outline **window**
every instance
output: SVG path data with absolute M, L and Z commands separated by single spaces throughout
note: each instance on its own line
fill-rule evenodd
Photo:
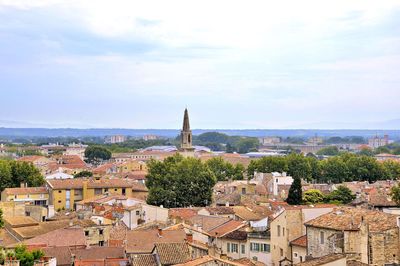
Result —
M 124 188 L 122 188 L 122 195 L 125 195 L 126 193 L 126 189 Z
M 58 203 L 61 203 L 61 200 L 58 200 Z
M 245 254 L 245 246 L 243 243 L 241 246 L 241 253 L 244 254 Z
M 280 237 L 280 233 L 281 229 L 280 225 L 277 225 L 277 236 Z
M 140 211 L 138 209 L 136 212 L 137 217 L 138 216 L 140 215 Z
M 238 244 L 236 244 L 232 243 L 231 246 L 231 252 L 234 253 L 238 253 Z
M 303 262 L 303 258 L 304 257 L 300 256 L 300 262 Z
M 104 192 L 108 192 L 108 188 L 106 188 L 105 187 Z
M 100 229 L 99 231 L 99 235 L 103 235 L 103 229 Z
M 14 195 L 15 200 L 17 197 L 17 195 Z
M 285 236 L 285 228 L 283 226 L 282 231 L 282 235 Z
M 96 195 L 101 195 L 102 193 L 102 189 L 100 188 L 95 188 L 95 192 L 94 190 L 95 194 Z
M 270 252 L 270 245 L 268 244 L 261 244 L 261 252 L 268 253 Z
M 298 253 L 296 252 L 293 253 L 294 258 L 297 258 L 298 257 Z
M 58 193 L 62 193 L 61 189 L 60 191 L 59 189 Z
M 104 246 L 104 241 L 99 241 L 99 246 Z
M 284 249 L 280 248 L 280 256 L 283 257 L 283 250 Z
M 227 251 L 229 254 L 230 250 L 230 243 L 227 243 Z
M 25 214 L 25 216 L 30 216 L 30 212 L 28 211 L 26 211 Z
M 27 198 L 30 198 L 30 196 L 31 195 L 27 194 Z
M 320 244 L 324 244 L 324 232 L 321 231 L 320 234 Z
M 89 236 L 89 231 L 85 231 L 85 236 Z
M 246 194 L 246 188 L 242 188 L 242 194 Z
M 115 193 L 118 189 L 116 188 L 114 189 Z
M 258 243 L 252 243 L 251 241 L 250 246 L 250 250 L 254 252 L 259 252 L 260 250 L 260 244 Z

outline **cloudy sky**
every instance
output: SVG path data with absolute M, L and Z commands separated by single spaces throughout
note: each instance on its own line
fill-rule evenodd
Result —
M 36 0 L 0 0 L 0 126 L 163 128 L 180 128 L 184 107 L 189 109 L 192 128 L 350 128 L 365 127 L 400 118 L 400 1 L 337 1 L 297 1 L 167 0 L 126 1 Z

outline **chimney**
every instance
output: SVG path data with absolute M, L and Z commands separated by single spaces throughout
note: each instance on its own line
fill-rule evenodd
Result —
M 220 259 L 227 260 L 228 259 L 227 254 L 221 254 L 220 257 Z
M 188 243 L 192 243 L 193 241 L 193 234 L 191 233 L 187 233 L 186 235 L 186 239 Z
M 158 228 L 158 236 L 161 237 L 162 237 L 162 230 L 159 226 Z

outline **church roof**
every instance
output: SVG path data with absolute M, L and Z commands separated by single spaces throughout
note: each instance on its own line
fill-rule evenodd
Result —
M 190 131 L 189 117 L 187 108 L 185 108 L 184 114 L 183 127 L 183 131 Z

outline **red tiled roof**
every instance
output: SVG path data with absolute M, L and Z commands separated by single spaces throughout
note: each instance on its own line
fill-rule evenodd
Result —
M 307 247 L 307 236 L 305 235 L 302 236 L 290 242 L 291 245 L 299 246 L 303 247 Z
M 188 208 L 173 208 L 169 209 L 169 216 L 173 218 L 180 218 L 185 220 L 197 215 L 198 211 L 198 209 Z
M 84 182 L 87 182 L 87 187 L 90 188 L 131 188 L 133 183 L 132 181 L 124 179 L 119 179 L 115 178 L 113 179 L 109 179 L 103 178 L 98 180 L 92 179 L 88 179 L 76 178 L 74 179 L 55 179 L 47 180 L 47 183 L 54 189 L 78 189 L 83 188 Z
M 211 236 L 219 237 L 223 237 L 223 236 L 245 226 L 245 225 L 243 222 L 231 220 L 224 224 L 208 232 Z
M 71 247 L 76 246 L 86 246 L 86 239 L 82 228 L 64 228 L 56 230 L 38 236 L 30 239 L 23 242 L 27 245 L 32 244 L 46 244 L 46 246 L 51 247 L 67 246 Z
M 46 187 L 29 187 L 23 188 L 17 187 L 19 188 L 7 188 L 4 190 L 5 194 L 10 195 L 14 195 L 31 194 L 44 194 L 48 192 Z

